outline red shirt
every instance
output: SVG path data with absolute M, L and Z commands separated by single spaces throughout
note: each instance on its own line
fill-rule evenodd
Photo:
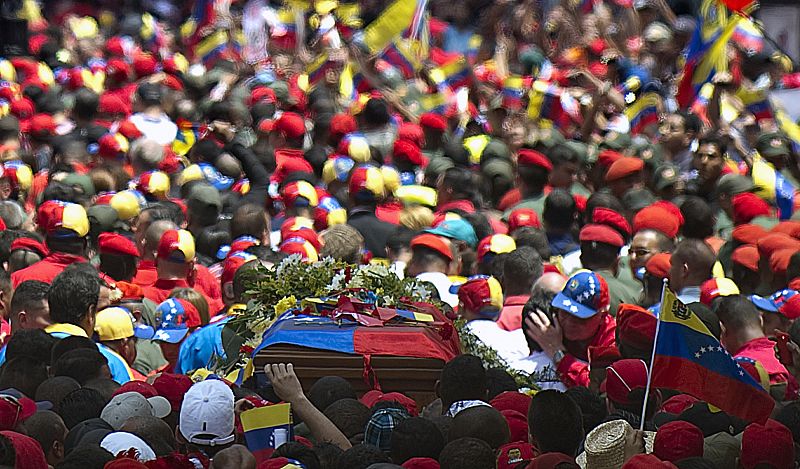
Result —
M 581 386 L 588 387 L 590 381 L 589 376 L 588 351 L 589 347 L 610 347 L 615 345 L 615 338 L 616 320 L 609 314 L 605 314 L 604 320 L 597 332 L 586 347 L 577 348 L 575 344 L 565 343 L 567 351 L 564 357 L 559 363 L 556 370 L 565 386 L 570 387 Z
M 510 296 L 505 298 L 504 303 L 497 322 L 501 329 L 508 331 L 513 331 L 522 328 L 522 311 L 524 306 L 530 297 L 530 295 L 517 295 L 515 296 Z
M 792 400 L 796 398 L 798 390 L 798 384 L 793 376 L 777 358 L 775 352 L 775 343 L 771 340 L 765 337 L 761 337 L 752 340 L 743 345 L 734 355 L 734 357 L 745 357 L 759 362 L 763 367 L 765 371 L 769 374 L 770 384 L 780 384 L 787 383 L 786 396 L 787 400 Z
M 11 278 L 13 288 L 15 288 L 21 283 L 28 280 L 38 280 L 49 284 L 60 273 L 70 264 L 78 262 L 88 262 L 85 258 L 80 256 L 58 252 L 53 252 L 42 260 L 30 266 L 12 273 Z
M 195 264 L 196 277 L 193 283 L 187 283 L 187 287 L 196 289 L 205 296 L 209 304 L 209 310 L 212 315 L 215 314 L 224 307 L 219 279 L 212 274 L 207 267 L 197 264 Z M 137 273 L 131 282 L 144 288 L 152 286 L 158 281 L 156 266 L 154 261 L 146 260 L 141 260 L 137 267 Z
M 449 202 L 443 204 L 439 204 L 435 213 L 438 215 L 454 209 L 462 210 L 467 213 L 475 213 L 476 210 L 473 203 L 468 200 L 457 200 Z
M 138 262 L 136 274 L 132 280 L 133 283 L 142 287 L 147 287 L 153 285 L 157 279 L 157 274 L 155 262 L 150 260 L 142 260 Z
M 403 209 L 403 204 L 397 201 L 391 201 L 377 206 L 375 213 L 377 218 L 383 221 L 397 225 L 400 223 L 400 215 Z
M 144 297 L 158 304 L 168 299 L 170 292 L 176 288 L 191 288 L 187 281 L 184 279 L 177 279 L 171 280 L 159 279 L 150 286 L 147 286 L 143 288 Z

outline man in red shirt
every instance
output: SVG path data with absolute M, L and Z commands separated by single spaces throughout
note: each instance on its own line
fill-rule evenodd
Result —
M 614 318 L 609 313 L 610 304 L 608 286 L 602 277 L 593 272 L 582 270 L 570 277 L 562 291 L 555 296 L 551 305 L 558 312 L 551 320 L 545 312 L 535 311 L 527 318 L 526 333 L 541 346 L 544 352 L 551 358 L 564 385 L 568 387 L 580 386 L 588 387 L 590 379 L 589 374 L 589 349 L 593 347 L 614 347 L 616 323 Z
M 798 392 L 798 384 L 795 379 L 777 358 L 774 349 L 775 343 L 766 337 L 763 331 L 760 314 L 752 302 L 742 295 L 734 295 L 721 298 L 716 305 L 715 312 L 719 318 L 722 326 L 720 341 L 727 351 L 737 358 L 742 357 L 754 360 L 762 365 L 769 376 L 770 384 L 770 394 L 777 400 L 793 400 L 797 398 Z
M 533 284 L 543 273 L 543 263 L 541 257 L 533 248 L 525 246 L 516 249 L 506 254 L 506 259 L 503 265 L 503 278 L 502 283 L 504 294 L 504 304 L 498 320 L 499 325 L 503 330 L 512 331 L 522 328 L 522 310 L 530 297 Z
M 89 231 L 89 222 L 85 209 L 80 205 L 72 203 L 51 200 L 43 203 L 37 211 L 37 217 L 39 228 L 46 235 L 46 244 L 50 252 L 43 260 L 15 272 L 11 275 L 12 285 L 15 289 L 23 281 L 30 280 L 38 280 L 49 284 L 62 271 L 69 265 L 76 262 L 86 262 L 85 254 L 86 250 L 86 236 Z

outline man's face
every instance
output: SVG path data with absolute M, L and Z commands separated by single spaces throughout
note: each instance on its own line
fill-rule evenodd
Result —
M 558 188 L 569 189 L 577 179 L 578 169 L 578 164 L 571 162 L 567 162 L 554 167 L 553 171 L 550 173 L 549 178 L 550 185 L 554 188 Z
M 558 321 L 562 328 L 564 339 L 571 341 L 585 341 L 590 339 L 594 336 L 602 322 L 603 318 L 603 314 L 596 314 L 589 318 L 581 319 L 563 310 L 558 309 Z
M 49 312 L 49 306 L 47 301 L 43 300 L 26 309 L 23 314 L 19 314 L 19 323 L 20 329 L 43 329 L 52 324 L 51 323 Z
M 650 258 L 661 251 L 658 247 L 657 235 L 653 231 L 646 230 L 635 234 L 631 242 L 629 252 L 631 272 L 635 273 L 638 269 L 643 268 Z
M 659 129 L 661 136 L 660 141 L 670 152 L 675 152 L 683 150 L 687 145 L 688 138 L 685 131 L 684 120 L 680 115 L 674 114 L 670 114 L 661 125 Z
M 702 144 L 696 151 L 693 158 L 693 165 L 698 171 L 701 178 L 706 182 L 715 181 L 720 177 L 724 163 L 724 160 L 719 148 L 716 144 Z
M 98 303 L 96 311 L 101 311 L 111 305 L 111 290 L 105 286 L 101 286 L 99 296 Z

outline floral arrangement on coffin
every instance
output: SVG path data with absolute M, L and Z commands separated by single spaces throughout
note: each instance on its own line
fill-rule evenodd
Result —
M 251 299 L 245 312 L 231 319 L 229 324 L 243 340 L 245 344 L 241 347 L 239 365 L 259 345 L 265 332 L 282 314 L 292 309 L 317 310 L 322 303 L 339 304 L 344 296 L 356 303 L 370 304 L 378 308 L 393 308 L 411 311 L 426 312 L 433 308 L 450 312 L 449 306 L 442 303 L 434 295 L 433 285 L 410 278 L 401 279 L 385 265 L 353 265 L 327 258 L 311 263 L 305 262 L 297 255 L 292 255 L 273 267 L 260 266 L 248 272 L 245 282 L 247 293 Z M 459 336 L 462 352 L 480 356 L 487 368 L 507 369 L 521 387 L 536 388 L 537 376 L 524 374 L 509 368 L 493 349 L 486 346 L 464 328 L 464 321 L 460 318 L 452 323 Z

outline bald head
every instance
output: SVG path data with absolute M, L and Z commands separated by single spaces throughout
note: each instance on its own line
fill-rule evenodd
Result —
M 676 291 L 688 286 L 699 286 L 706 280 L 711 279 L 713 266 L 716 261 L 716 255 L 708 244 L 702 240 L 694 239 L 686 239 L 678 243 L 672 255 L 670 261 L 671 265 L 670 270 L 670 287 Z
M 156 170 L 163 159 L 164 155 L 164 147 L 154 140 L 143 138 L 135 141 L 131 146 L 129 153 L 133 167 L 137 174 L 146 171 Z
M 160 220 L 158 221 L 152 222 L 145 233 L 145 253 L 149 256 L 154 257 L 154 254 L 157 250 L 161 238 L 166 231 L 174 229 L 179 229 L 177 225 L 171 221 L 167 220 Z
M 548 292 L 557 294 L 562 290 L 567 278 L 558 273 L 553 272 L 549 272 L 542 275 L 534 284 L 531 291 L 537 291 Z

